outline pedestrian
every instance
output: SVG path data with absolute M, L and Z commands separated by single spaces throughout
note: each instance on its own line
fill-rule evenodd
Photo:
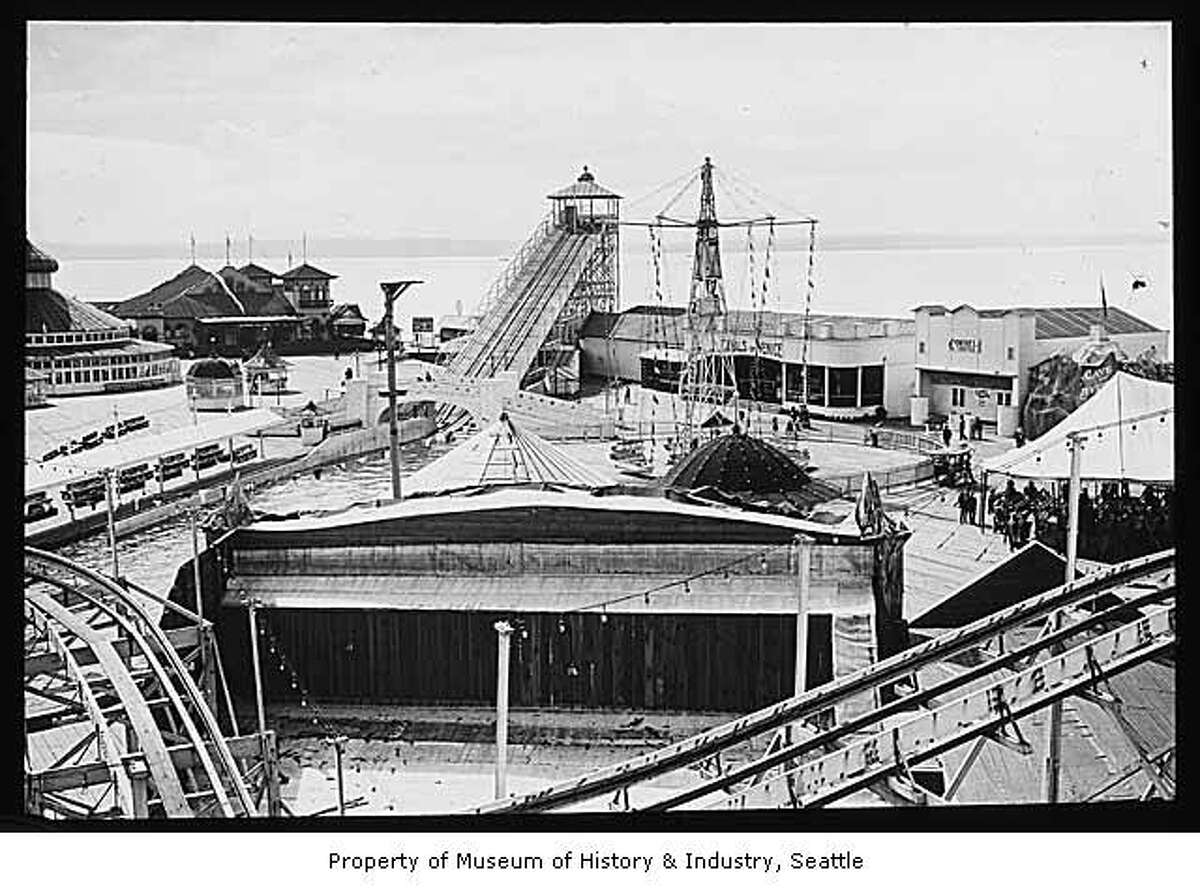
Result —
M 1014 434 L 1015 443 L 1017 448 L 1023 447 L 1026 441 L 1025 435 L 1023 429 L 1018 426 Z
M 952 436 L 952 432 L 948 423 L 943 426 L 943 431 L 942 435 L 945 447 L 949 448 Z
M 772 433 L 777 436 L 779 432 L 779 419 L 777 415 L 773 415 L 771 421 Z
M 968 496 L 967 511 L 968 524 L 973 525 L 975 524 L 977 512 L 977 499 L 972 485 L 964 489 Z
M 965 437 L 965 428 L 966 418 L 964 414 L 959 414 L 958 435 L 959 440 L 963 440 Z
M 969 510 L 969 504 L 973 498 L 972 498 L 968 489 L 964 487 L 959 490 L 957 499 L 957 503 L 959 510 L 959 524 L 966 524 Z

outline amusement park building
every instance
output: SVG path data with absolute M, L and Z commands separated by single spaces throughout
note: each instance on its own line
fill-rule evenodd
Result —
M 729 310 L 727 340 L 743 397 L 750 397 L 756 387 L 761 400 L 787 405 L 799 403 L 803 396 L 803 364 L 808 364 L 808 401 L 815 413 L 849 417 L 874 413 L 880 406 L 893 415 L 907 414 L 912 384 L 913 322 L 905 319 L 826 315 L 810 315 L 807 355 L 804 314 Z M 637 306 L 620 313 L 592 313 L 580 334 L 582 370 L 585 375 L 635 381 L 670 388 L 681 367 L 686 336 L 686 311 L 680 307 Z
M 156 387 L 180 382 L 179 362 L 168 345 L 135 339 L 128 323 L 88 303 L 62 294 L 53 289 L 51 275 L 59 269 L 57 261 L 27 241 L 25 308 L 26 332 L 26 370 L 34 372 L 36 397 L 99 393 Z
M 1093 307 L 978 309 L 963 304 L 952 310 L 938 304 L 916 307 L 912 366 L 914 371 L 913 394 L 927 400 L 929 413 L 944 415 L 969 411 L 987 422 L 996 422 L 1002 407 L 1018 409 L 1024 396 L 1029 369 L 1056 354 L 1071 356 L 1084 345 L 1104 339 L 1133 357 L 1151 348 L 1160 356 L 1167 356 L 1169 334 L 1120 309 Z

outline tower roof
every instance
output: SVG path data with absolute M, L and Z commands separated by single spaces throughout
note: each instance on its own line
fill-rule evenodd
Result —
M 35 246 L 27 238 L 27 247 L 26 270 L 30 272 L 55 272 L 60 268 L 56 260 Z
M 546 197 L 553 199 L 589 198 L 621 199 L 622 196 L 596 183 L 594 175 L 589 171 L 588 167 L 584 166 L 583 171 L 575 183 L 557 191 L 551 193 Z

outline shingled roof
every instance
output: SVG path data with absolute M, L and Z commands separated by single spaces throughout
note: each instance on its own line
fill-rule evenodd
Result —
M 327 280 L 336 278 L 337 276 L 326 272 L 315 267 L 306 262 L 284 273 L 280 277 L 285 280 Z

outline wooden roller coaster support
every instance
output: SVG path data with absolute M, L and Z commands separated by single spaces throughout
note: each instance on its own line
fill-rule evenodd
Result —
M 1157 604 L 1174 594 L 1173 587 L 1161 587 L 1147 592 L 1100 612 L 1089 615 L 1078 622 L 946 679 L 877 708 L 817 734 L 811 731 L 798 742 L 783 748 L 777 746 L 761 758 L 729 772 L 721 778 L 658 800 L 646 808 L 653 811 L 671 809 L 749 779 L 757 784 L 771 768 L 782 765 L 791 769 L 790 762 L 808 753 L 825 748 L 885 720 L 937 702 L 998 672 L 1008 670 L 1015 673 L 1018 665 L 1027 666 L 1041 651 L 1059 649 L 1062 643 L 1092 628 L 1101 627 L 1135 609 Z M 989 739 L 1002 743 L 1006 740 L 998 734 L 980 738 L 949 783 L 945 796 L 948 801 L 958 789 L 985 742 Z
M 1148 660 L 1171 651 L 1175 643 L 1173 603 L 1021 671 L 891 727 L 852 741 L 837 751 L 807 762 L 782 776 L 797 787 L 800 806 L 823 806 L 1004 726 Z M 769 796 L 769 789 L 778 778 L 716 802 L 721 808 L 743 808 L 750 795 Z
M 845 700 L 912 675 L 919 669 L 979 646 L 1001 632 L 1047 618 L 1053 611 L 1085 602 L 1138 578 L 1173 570 L 1174 550 L 1168 550 L 1105 568 L 1024 601 L 961 628 L 946 632 L 931 640 L 858 671 L 698 735 L 637 758 L 522 796 L 478 806 L 471 811 L 486 813 L 509 811 L 543 811 L 590 799 L 709 758 L 718 750 L 728 748 L 758 735 L 817 714 Z

